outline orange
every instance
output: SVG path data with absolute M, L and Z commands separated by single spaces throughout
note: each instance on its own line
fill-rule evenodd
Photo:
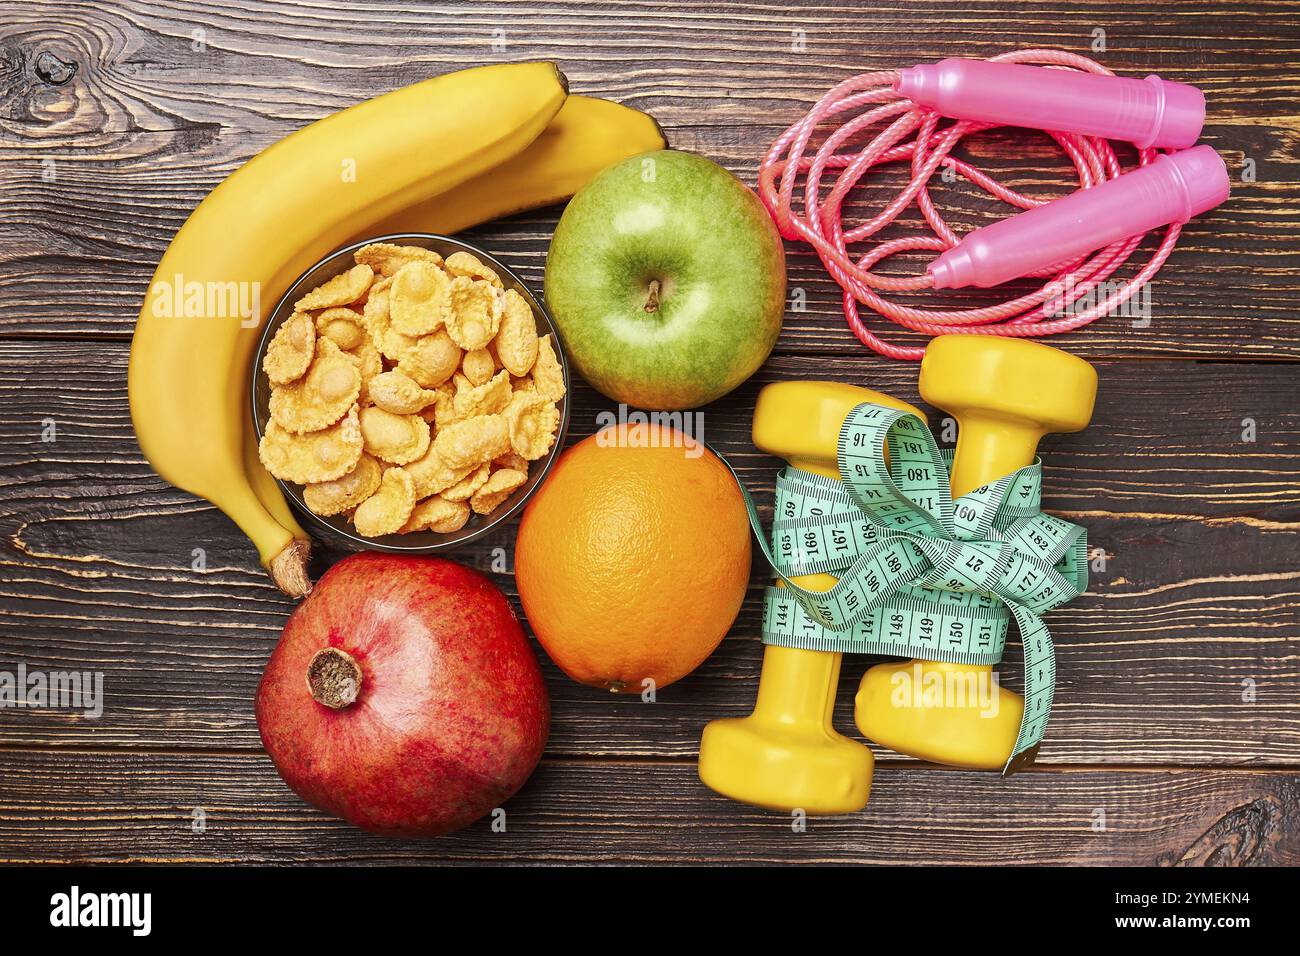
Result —
M 751 562 L 750 528 L 739 486 L 728 468 L 708 449 L 674 429 L 651 422 L 610 426 L 565 451 L 523 515 L 516 544 L 516 579 L 523 608 L 537 638 L 555 663 L 575 681 L 617 692 L 642 693 L 650 680 L 659 689 L 689 674 L 718 646 L 736 618 L 748 584 Z

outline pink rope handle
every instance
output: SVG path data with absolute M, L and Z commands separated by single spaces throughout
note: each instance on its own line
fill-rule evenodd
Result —
M 843 290 L 845 318 L 858 339 L 884 357 L 919 360 L 925 349 L 888 344 L 871 332 L 859 316 L 859 303 L 911 330 L 929 335 L 960 333 L 1021 337 L 1045 336 L 1078 329 L 1119 307 L 1148 283 L 1172 253 L 1182 226 L 1169 225 L 1160 245 L 1146 265 L 1126 284 L 1079 313 L 1053 319 L 1116 273 L 1142 241 L 1140 235 L 1110 245 L 1092 254 L 1035 274 L 1050 279 L 1040 290 L 993 306 L 962 310 L 935 310 L 907 307 L 882 296 L 880 292 L 910 292 L 933 287 L 929 276 L 891 277 L 870 271 L 877 263 L 899 252 L 917 250 L 945 251 L 957 244 L 959 238 L 939 213 L 926 186 L 939 167 L 946 167 L 1010 205 L 1025 210 L 1048 202 L 1023 195 L 949 154 L 961 138 L 992 126 L 963 120 L 939 131 L 940 114 L 919 106 L 892 90 L 896 70 L 857 75 L 837 85 L 771 145 L 759 170 L 759 194 L 783 237 L 808 243 Z M 841 209 L 850 192 L 874 167 L 909 160 L 912 176 L 904 189 L 875 217 L 846 231 Z M 1122 171 L 1111 144 L 1102 138 L 1049 132 L 1075 165 L 1082 189 L 1119 176 Z M 1113 76 L 1112 72 L 1089 58 L 1059 50 L 1022 50 L 993 57 L 994 61 L 1036 64 Z M 868 239 L 892 222 L 914 202 L 933 233 L 880 242 L 855 259 L 849 247 Z M 815 130 L 828 119 L 855 113 L 830 133 L 810 157 L 806 155 Z M 846 142 L 884 121 L 889 124 L 858 151 L 840 151 Z M 1155 149 L 1139 149 L 1139 164 L 1144 167 L 1157 157 Z M 794 190 L 802 175 L 802 217 L 795 210 Z M 823 198 L 822 181 L 829 170 L 838 174 Z

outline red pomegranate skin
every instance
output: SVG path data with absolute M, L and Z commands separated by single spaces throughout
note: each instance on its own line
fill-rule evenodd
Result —
M 263 742 L 281 776 L 302 799 L 369 831 L 395 836 L 432 837 L 463 828 L 498 807 L 522 786 L 540 760 L 549 731 L 549 700 L 535 656 L 506 597 L 484 575 L 445 559 L 366 553 L 346 557 L 327 572 L 289 620 L 265 670 L 256 699 L 256 714 Z M 357 701 L 337 711 L 314 700 L 305 678 L 310 660 L 324 647 L 340 648 L 353 657 L 363 672 Z

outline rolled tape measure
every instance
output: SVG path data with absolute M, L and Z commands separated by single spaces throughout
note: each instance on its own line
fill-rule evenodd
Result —
M 857 406 L 846 418 L 838 439 L 839 482 L 788 466 L 778 476 L 770 546 L 753 500 L 745 493 L 749 517 L 765 556 L 784 586 L 767 588 L 762 633 L 764 643 L 823 651 L 909 656 L 935 661 L 985 665 L 1001 662 L 1011 618 L 1017 622 L 1025 655 L 1024 714 L 1008 769 L 1041 741 L 1051 709 L 1055 676 L 1053 644 L 1040 615 L 1080 595 L 1087 587 L 1086 533 L 1083 527 L 1040 513 L 1041 465 L 1040 460 L 952 501 L 949 482 L 950 452 L 940 452 L 923 421 L 911 413 L 870 403 Z M 839 583 L 824 593 L 801 588 L 791 578 L 816 573 L 835 574 Z

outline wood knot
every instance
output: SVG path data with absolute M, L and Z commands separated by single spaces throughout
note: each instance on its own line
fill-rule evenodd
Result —
M 1288 816 L 1277 796 L 1266 795 L 1231 810 L 1223 815 L 1187 848 L 1175 864 L 1179 866 L 1229 866 L 1258 865 L 1270 862 L 1274 849 L 1286 834 Z
M 37 57 L 34 64 L 35 73 L 40 80 L 48 85 L 59 86 L 66 84 L 75 74 L 77 70 L 77 63 L 66 61 L 48 51 L 42 51 Z

